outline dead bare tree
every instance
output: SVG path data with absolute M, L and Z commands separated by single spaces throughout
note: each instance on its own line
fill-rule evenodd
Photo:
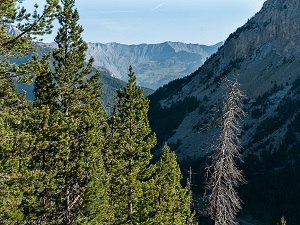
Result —
M 239 135 L 241 130 L 239 124 L 245 114 L 242 108 L 242 103 L 245 96 L 240 90 L 240 85 L 236 79 L 232 81 L 227 81 L 226 89 L 226 94 L 223 99 L 222 112 L 219 138 L 214 148 L 214 152 L 212 155 L 211 165 L 207 167 L 207 175 L 208 179 L 206 187 L 208 192 L 210 193 L 208 204 L 206 211 L 213 221 L 213 225 L 238 225 L 235 218 L 237 213 L 241 208 L 241 201 L 236 190 L 237 187 L 245 182 L 241 172 L 236 165 L 237 161 L 241 160 Z

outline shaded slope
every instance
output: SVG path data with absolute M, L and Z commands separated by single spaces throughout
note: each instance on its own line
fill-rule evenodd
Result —
M 243 125 L 243 134 L 241 138 L 244 151 L 245 164 L 243 166 L 248 184 L 242 187 L 241 191 L 245 204 L 245 212 L 268 224 L 274 224 L 284 214 L 289 224 L 295 225 L 300 224 L 300 217 L 298 213 L 300 209 L 300 203 L 295 199 L 300 199 L 300 174 L 299 170 L 300 160 L 300 128 L 299 124 L 300 104 L 300 79 L 300 47 L 300 2 L 296 0 L 267 0 L 260 11 L 243 26 L 229 36 L 222 47 L 206 61 L 201 68 L 189 76 L 172 82 L 157 90 L 150 98 L 150 121 L 155 132 L 165 126 L 164 119 L 156 115 L 156 110 L 165 111 L 187 98 L 193 98 L 198 101 L 196 109 L 190 110 L 186 107 L 169 112 L 168 118 L 181 114 L 185 111 L 185 117 L 177 124 L 161 134 L 158 140 L 166 138 L 173 145 L 179 157 L 187 167 L 188 161 L 201 162 L 203 164 L 192 164 L 198 171 L 198 192 L 201 192 L 202 179 L 200 174 L 205 165 L 203 161 L 211 145 L 217 137 L 218 131 L 215 127 L 204 131 L 203 126 L 212 122 L 211 111 L 212 107 L 219 102 L 223 94 L 222 79 L 226 77 L 230 79 L 238 74 L 242 88 L 248 96 L 245 106 L 248 113 Z

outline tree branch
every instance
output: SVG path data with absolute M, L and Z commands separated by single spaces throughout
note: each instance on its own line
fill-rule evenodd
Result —
M 21 33 L 12 39 L 0 45 L 2 46 L 2 47 L 11 45 L 13 43 L 19 39 L 27 33 L 31 31 L 41 20 L 45 15 L 45 10 L 42 15 L 35 21 L 30 25 L 32 26 L 30 26 Z

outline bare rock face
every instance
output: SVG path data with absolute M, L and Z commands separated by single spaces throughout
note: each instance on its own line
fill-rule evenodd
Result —
M 293 54 L 288 51 L 293 50 L 294 54 L 299 51 L 298 49 L 300 42 L 298 36 L 300 33 L 300 26 L 299 22 L 300 17 L 299 12 L 299 1 L 287 0 L 269 0 L 264 3 L 263 8 L 242 27 L 238 29 L 235 33 L 229 36 L 226 47 L 233 47 L 233 49 L 231 57 L 239 58 L 253 54 L 253 50 L 256 50 L 259 45 L 260 54 L 266 54 L 271 49 L 281 54 L 284 53 L 290 58 Z
M 126 81 L 129 65 L 132 65 L 136 75 L 138 84 L 149 88 L 156 89 L 172 80 L 186 76 L 201 66 L 207 58 L 219 48 L 223 43 L 219 43 L 213 46 L 207 46 L 195 44 L 187 44 L 179 42 L 165 42 L 160 44 L 151 44 L 127 45 L 116 43 L 100 44 L 102 43 L 88 43 L 89 47 L 87 53 L 88 57 L 92 56 L 95 60 L 95 65 L 101 67 L 105 68 L 112 72 L 113 76 Z

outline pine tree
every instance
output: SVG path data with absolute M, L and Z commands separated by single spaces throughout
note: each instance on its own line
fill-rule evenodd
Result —
M 145 201 L 152 201 L 150 196 L 145 196 L 150 184 L 154 168 L 150 163 L 152 156 L 150 150 L 156 145 L 156 137 L 151 132 L 147 115 L 149 105 L 149 101 L 144 97 L 142 88 L 138 87 L 136 83 L 136 78 L 130 65 L 129 72 L 129 78 L 127 86 L 122 90 L 118 90 L 117 95 L 117 102 L 113 112 L 108 133 L 107 144 L 104 149 L 105 162 L 105 166 L 110 178 L 110 199 L 114 212 L 114 224 L 143 224 L 148 218 L 149 211 L 148 206 L 150 204 Z
M 28 55 L 33 49 L 32 44 L 32 35 L 47 33 L 51 32 L 51 23 L 54 17 L 58 0 L 49 0 L 46 5 L 41 15 L 36 13 L 31 15 L 27 13 L 24 8 L 21 9 L 17 7 L 20 1 L 8 0 L 2 0 L 0 6 L 0 108 L 1 106 L 0 115 L 0 132 L 1 136 L 0 145 L 0 168 L 1 172 L 0 179 L 0 199 L 1 203 L 0 208 L 0 217 L 1 221 L 11 221 L 7 223 L 19 221 L 25 216 L 21 206 L 24 199 L 24 193 L 31 189 L 31 185 L 36 176 L 35 171 L 30 171 L 27 166 L 31 156 L 29 155 L 27 150 L 29 149 L 34 138 L 26 131 L 24 121 L 28 118 L 30 113 L 27 109 L 27 104 L 24 98 L 24 94 L 18 94 L 16 88 L 15 81 L 27 80 L 24 78 L 31 77 L 35 72 L 33 66 L 37 64 L 36 57 L 19 66 L 11 62 L 9 59 L 14 58 L 20 58 Z M 6 33 L 7 25 L 18 23 L 19 21 L 20 34 L 13 36 Z
M 46 61 L 44 63 L 44 72 L 39 75 L 35 82 L 35 91 L 36 97 L 35 106 L 37 111 L 33 126 L 32 132 L 41 134 L 37 139 L 35 153 L 31 164 L 35 166 L 45 174 L 44 182 L 38 194 L 39 198 L 44 200 L 39 202 L 43 211 L 39 211 L 36 207 L 31 208 L 31 218 L 38 218 L 44 221 L 56 220 L 66 224 L 80 224 L 84 223 L 97 224 L 109 224 L 109 207 L 106 193 L 107 181 L 100 150 L 103 143 L 102 131 L 105 125 L 104 113 L 100 97 L 101 84 L 98 72 L 91 75 L 93 59 L 85 63 L 85 53 L 88 45 L 81 39 L 82 27 L 77 24 L 79 18 L 78 11 L 74 9 L 75 1 L 67 0 L 63 2 L 63 9 L 58 18 L 61 26 L 55 39 L 59 47 L 53 52 L 54 64 L 54 71 L 47 70 Z
M 0 220 L 20 221 L 23 217 L 23 212 L 20 206 L 22 202 L 24 192 L 28 189 L 30 189 L 31 182 L 34 175 L 27 170 L 27 163 L 30 157 L 26 151 L 30 146 L 32 139 L 29 134 L 23 131 L 23 121 L 26 117 L 28 113 L 23 107 L 24 102 L 20 103 L 18 100 L 18 95 L 10 95 L 9 108 L 3 99 L 0 100 L 1 109 L 0 114 L 0 133 L 1 137 L 0 144 L 0 154 L 1 158 L 0 169 L 0 202 L 1 200 L 0 209 Z M 15 100 L 15 105 L 13 104 L 13 100 Z
M 28 75 L 34 75 L 36 71 L 34 67 L 38 62 L 36 57 L 35 57 L 19 66 L 9 60 L 10 59 L 15 59 L 25 57 L 29 55 L 29 53 L 34 52 L 34 48 L 32 42 L 36 35 L 39 35 L 51 33 L 52 26 L 52 22 L 54 19 L 58 9 L 58 0 L 48 0 L 41 15 L 36 12 L 31 14 L 26 12 L 25 7 L 21 8 L 18 0 L 2 0 L 0 7 L 0 50 L 1 54 L 0 59 L 0 68 L 1 82 L 8 82 L 19 79 L 24 80 L 24 78 L 31 77 Z M 14 36 L 7 34 L 6 30 L 8 25 L 16 23 L 20 33 Z M 38 9 L 38 4 L 34 6 Z
M 211 193 L 209 200 L 207 212 L 209 214 L 215 225 L 225 225 L 223 224 L 233 225 L 238 224 L 235 220 L 236 215 L 241 206 L 240 200 L 236 191 L 235 188 L 245 182 L 240 170 L 236 167 L 236 160 L 241 160 L 239 138 L 240 130 L 239 123 L 240 119 L 244 116 L 244 112 L 242 108 L 242 101 L 244 96 L 239 89 L 240 84 L 235 80 L 232 82 L 228 81 L 228 94 L 224 97 L 223 102 L 221 124 L 221 131 L 218 142 L 216 145 L 216 150 L 212 157 L 212 162 L 208 169 L 208 173 L 210 176 L 208 181 L 207 188 Z
M 165 144 L 163 148 L 163 153 L 156 165 L 155 188 L 157 195 L 155 203 L 155 209 L 154 224 L 182 225 L 193 224 L 193 215 L 190 210 L 191 198 L 191 194 L 188 188 L 183 188 L 180 182 L 182 178 L 181 172 L 174 152 L 170 152 L 170 148 Z

